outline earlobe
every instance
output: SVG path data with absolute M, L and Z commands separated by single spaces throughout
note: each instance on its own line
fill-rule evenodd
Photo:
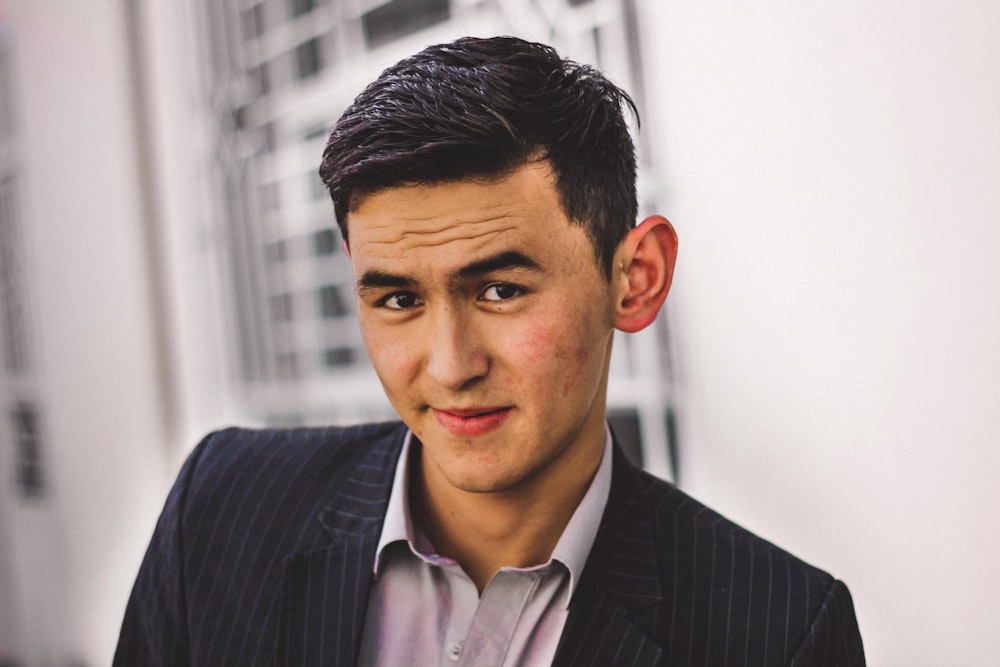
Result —
M 663 304 L 671 284 L 677 251 L 677 236 L 670 222 L 661 216 L 650 216 L 631 231 L 622 242 L 616 254 L 613 279 L 618 281 L 618 302 L 616 306 L 615 327 L 626 332 L 637 332 L 652 323 Z

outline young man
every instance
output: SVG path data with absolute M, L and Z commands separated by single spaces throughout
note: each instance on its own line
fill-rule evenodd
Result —
M 342 429 L 227 431 L 211 435 L 191 454 L 167 502 L 129 603 L 116 659 L 117 665 L 728 665 L 859 665 L 865 662 L 850 596 L 844 584 L 731 523 L 671 486 L 628 465 L 605 425 L 605 399 L 613 330 L 637 331 L 654 321 L 670 285 L 677 245 L 675 232 L 663 217 L 636 218 L 634 149 L 622 114 L 630 99 L 593 69 L 562 60 L 550 48 L 510 38 L 468 39 L 429 48 L 387 70 L 358 97 L 333 128 L 321 166 L 352 263 L 362 332 L 375 369 L 402 422 Z

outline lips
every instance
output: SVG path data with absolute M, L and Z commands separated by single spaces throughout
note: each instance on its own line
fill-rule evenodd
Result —
M 454 435 L 459 436 L 472 436 L 485 434 L 501 426 L 511 414 L 513 407 L 481 407 L 479 408 L 454 408 L 442 409 L 432 408 L 433 413 L 441 426 Z

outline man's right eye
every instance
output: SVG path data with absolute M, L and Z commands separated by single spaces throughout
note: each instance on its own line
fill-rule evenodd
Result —
M 423 304 L 414 292 L 397 292 L 386 296 L 379 301 L 378 305 L 385 308 L 393 310 L 403 310 L 413 308 Z

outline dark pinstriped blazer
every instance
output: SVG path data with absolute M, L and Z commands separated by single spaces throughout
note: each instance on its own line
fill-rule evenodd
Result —
M 405 429 L 399 422 L 345 428 L 249 431 L 233 429 L 209 435 L 189 456 L 165 505 L 129 601 L 114 662 L 115 666 L 353 666 L 372 578 L 374 554 Z M 849 593 L 844 584 L 733 524 L 672 486 L 632 467 L 616 446 L 610 498 L 589 559 L 574 596 L 554 664 L 570 666 L 733 665 L 864 665 L 862 645 Z

